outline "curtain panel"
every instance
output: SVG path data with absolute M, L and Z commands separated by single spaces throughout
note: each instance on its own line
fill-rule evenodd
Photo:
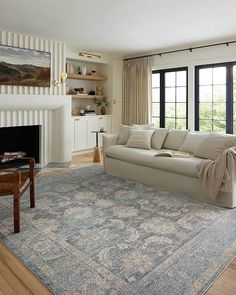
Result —
M 149 115 L 151 103 L 151 88 L 152 66 L 152 58 L 148 57 L 138 59 L 128 60 L 124 62 L 124 87 L 123 92 L 124 102 L 122 116 L 122 120 L 123 124 L 129 125 L 136 124 L 148 124 L 150 115 Z

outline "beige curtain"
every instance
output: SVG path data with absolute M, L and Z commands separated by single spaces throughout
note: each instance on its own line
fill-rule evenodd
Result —
M 131 125 L 132 124 L 145 124 L 149 123 L 149 118 L 151 87 L 152 62 L 152 58 L 147 57 L 143 58 L 130 60 L 124 62 L 124 92 L 123 90 L 124 98 L 124 102 L 122 116 L 122 120 L 123 124 Z

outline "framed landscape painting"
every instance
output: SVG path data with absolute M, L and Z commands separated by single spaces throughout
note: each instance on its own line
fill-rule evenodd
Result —
M 50 87 L 50 74 L 51 54 L 48 52 L 39 51 L 35 50 L 20 48 L 8 46 L 0 45 L 0 84 L 5 85 L 31 86 L 44 87 Z

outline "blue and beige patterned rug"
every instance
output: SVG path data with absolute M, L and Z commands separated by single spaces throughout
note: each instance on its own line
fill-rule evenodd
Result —
M 57 294 L 83 294 L 90 295 L 99 294 L 136 295 L 203 294 L 236 254 L 236 210 L 225 209 L 191 200 L 177 193 L 158 191 L 150 187 L 138 183 L 107 175 L 103 172 L 102 167 L 88 167 L 52 176 L 38 177 L 37 182 L 37 200 L 35 209 L 28 208 L 29 202 L 27 195 L 22 200 L 21 213 L 21 233 L 13 235 L 12 204 L 12 197 L 0 198 L 0 229 L 2 241 L 48 286 Z

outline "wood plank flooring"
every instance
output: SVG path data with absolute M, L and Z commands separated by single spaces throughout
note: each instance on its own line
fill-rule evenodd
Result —
M 0 242 L 0 295 L 26 295 L 30 294 L 37 295 L 52 295 L 51 291 L 22 263 L 20 261 L 17 257 L 6 248 L 7 247 Z
M 23 264 L 20 260 L 1 243 L 0 244 L 0 295 L 52 295 L 51 291 Z M 223 273 L 216 281 L 211 288 L 207 291 L 206 295 L 236 295 L 236 257 Z M 75 166 L 82 167 L 86 166 L 93 165 L 92 158 L 92 153 L 74 156 L 72 162 Z

